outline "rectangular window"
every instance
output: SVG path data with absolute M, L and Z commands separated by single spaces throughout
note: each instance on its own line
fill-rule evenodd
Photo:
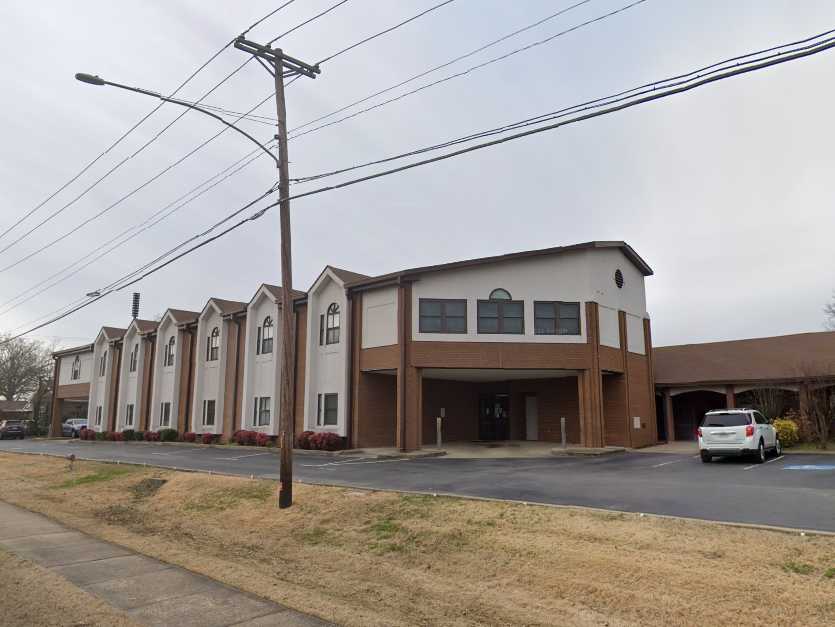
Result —
M 261 353 L 262 331 L 262 327 L 259 326 L 257 329 L 256 348 L 256 355 L 262 354 Z
M 215 400 L 203 400 L 203 407 L 202 422 L 203 426 L 215 426 Z
M 271 411 L 270 407 L 271 397 L 254 397 L 253 418 L 253 426 L 268 426 L 270 423 L 271 415 Z
M 535 330 L 535 335 L 580 335 L 580 302 L 541 301 L 534 302 Z
M 419 299 L 419 332 L 424 333 L 467 333 L 467 301 L 462 299 L 423 299 Z
M 338 394 L 319 394 L 317 399 L 318 403 L 317 412 L 317 426 L 336 426 L 338 423 Z
M 319 344 L 320 346 L 324 345 L 325 327 L 325 318 L 324 314 L 320 315 L 319 338 Z
M 273 352 L 273 328 L 272 324 L 268 325 L 264 325 L 261 336 L 261 354 L 269 354 Z
M 171 402 L 161 402 L 160 419 L 160 427 L 170 427 L 171 415 Z
M 524 334 L 524 301 L 489 301 L 479 300 L 477 305 L 478 309 L 478 334 Z
M 100 357 L 99 371 L 99 375 L 100 377 L 104 377 L 105 376 L 106 366 L 106 353 Z
M 102 422 L 102 406 L 97 406 L 96 408 L 95 421 L 96 426 L 101 426 Z
M 126 410 L 125 425 L 128 427 L 132 427 L 134 423 L 134 404 L 126 404 Z

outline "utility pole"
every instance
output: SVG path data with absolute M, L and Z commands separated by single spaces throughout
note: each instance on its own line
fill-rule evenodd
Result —
M 292 291 L 292 268 L 288 154 L 287 149 L 287 129 L 284 81 L 285 77 L 301 75 L 314 79 L 320 71 L 319 66 L 311 66 L 285 54 L 281 49 L 273 49 L 247 40 L 242 36 L 235 39 L 235 47 L 251 54 L 274 78 L 277 115 L 278 171 L 279 192 L 282 301 L 282 347 L 279 401 L 279 432 L 280 460 L 278 508 L 286 508 L 292 506 L 292 454 L 294 442 L 294 424 L 295 336 Z

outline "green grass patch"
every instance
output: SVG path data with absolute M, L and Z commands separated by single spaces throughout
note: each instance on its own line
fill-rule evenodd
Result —
M 69 479 L 56 486 L 55 489 L 65 489 L 85 485 L 109 481 L 132 472 L 132 468 L 117 466 L 106 466 L 93 473 Z
M 823 574 L 823 577 L 829 579 L 835 579 L 835 567 L 830 567 L 832 568 L 828 568 Z
M 783 570 L 792 573 L 802 575 L 809 575 L 813 573 L 815 569 L 812 565 L 804 563 L 798 562 L 790 561 L 783 564 Z
M 327 533 L 326 529 L 319 527 L 313 527 L 308 529 L 304 529 L 301 535 L 303 540 L 306 544 L 315 545 L 322 544 L 326 539 Z

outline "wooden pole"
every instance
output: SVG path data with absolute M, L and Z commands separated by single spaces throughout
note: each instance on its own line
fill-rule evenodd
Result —
M 280 462 L 278 504 L 278 508 L 289 508 L 292 504 L 292 455 L 294 438 L 293 404 L 294 358 L 294 321 L 292 295 L 292 267 L 289 187 L 289 168 L 288 164 L 286 111 L 281 49 L 276 49 L 275 80 L 275 90 L 277 113 L 277 138 L 279 155 L 278 170 L 279 183 L 280 241 L 282 295 L 281 311 L 282 327 L 282 351 L 280 385 L 279 423 L 280 429 Z

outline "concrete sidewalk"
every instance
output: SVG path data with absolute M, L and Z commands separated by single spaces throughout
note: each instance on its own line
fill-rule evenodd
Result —
M 180 627 L 241 626 L 321 626 L 330 624 L 267 600 L 244 593 L 192 572 L 133 552 L 123 547 L 98 540 L 90 536 L 63 526 L 45 517 L 0 501 L 0 546 L 13 553 L 49 569 L 122 611 L 137 623 L 154 626 L 176 625 Z

